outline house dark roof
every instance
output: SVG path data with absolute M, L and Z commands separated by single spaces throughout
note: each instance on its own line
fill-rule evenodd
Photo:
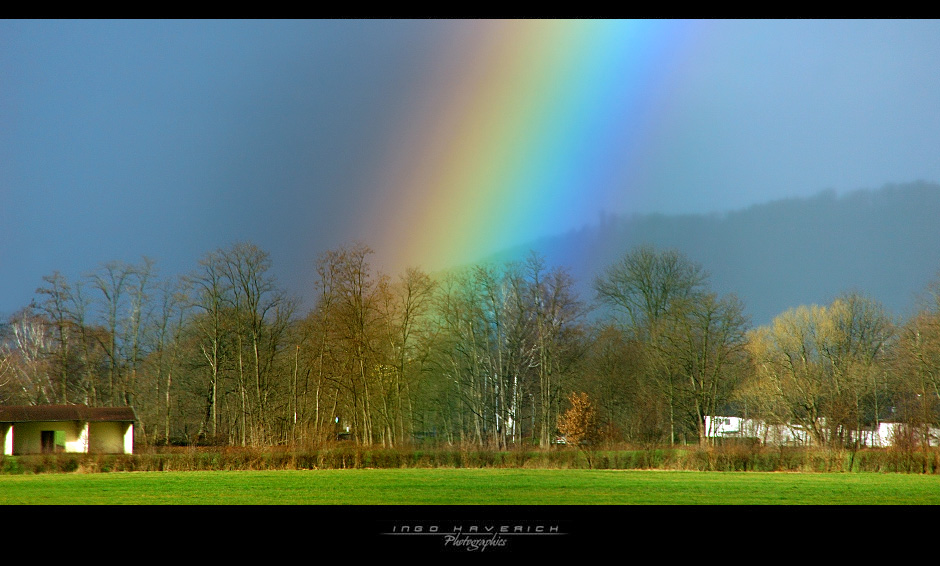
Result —
M 106 421 L 129 422 L 136 421 L 136 416 L 132 407 L 88 407 L 84 405 L 39 405 L 37 406 L 0 406 L 0 422 L 58 421 L 77 421 L 100 422 Z

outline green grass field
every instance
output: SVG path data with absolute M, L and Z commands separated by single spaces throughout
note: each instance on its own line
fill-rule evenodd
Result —
M 167 472 L 11 475 L 0 476 L 0 505 L 21 504 L 139 504 L 154 505 L 189 504 L 412 505 L 560 505 L 695 504 L 814 505 L 940 504 L 940 477 L 931 475 L 855 473 L 833 474 L 570 470 L 464 469 L 364 469 L 356 470 Z

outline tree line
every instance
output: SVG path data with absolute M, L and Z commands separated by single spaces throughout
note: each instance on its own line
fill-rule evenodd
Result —
M 929 445 L 929 425 L 937 425 L 940 389 L 940 284 L 929 287 L 930 300 L 910 320 L 896 320 L 877 302 L 858 292 L 845 293 L 828 305 L 797 306 L 777 316 L 770 325 L 751 328 L 740 299 L 711 291 L 707 271 L 677 251 L 637 246 L 594 278 L 594 297 L 578 298 L 570 272 L 532 253 L 523 261 L 473 266 L 435 277 L 415 267 L 394 278 L 373 268 L 370 248 L 359 243 L 324 253 L 317 262 L 314 308 L 304 314 L 274 278 L 269 254 L 248 242 L 207 253 L 192 272 L 180 277 L 160 277 L 154 261 L 108 263 L 72 282 L 58 272 L 44 277 L 33 302 L 10 317 L 0 329 L 0 404 L 82 403 L 95 406 L 133 406 L 138 414 L 138 439 L 155 444 L 200 442 L 246 446 L 309 445 L 340 439 L 388 447 L 424 442 L 474 445 L 503 449 L 524 444 L 549 448 L 561 430 L 578 430 L 578 437 L 649 445 L 711 441 L 706 415 L 735 415 L 803 426 L 820 445 L 859 445 L 863 432 L 885 421 L 908 423 L 909 441 Z

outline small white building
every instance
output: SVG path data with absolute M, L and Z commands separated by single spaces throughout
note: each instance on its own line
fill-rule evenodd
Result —
M 922 442 L 922 438 L 926 430 L 929 446 L 940 446 L 940 429 L 931 426 L 926 428 L 909 426 L 902 423 L 892 422 L 881 422 L 878 427 L 861 431 L 860 441 L 863 446 L 880 447 L 888 447 L 897 444 L 899 438 L 908 437 L 909 441 L 916 445 Z
M 758 439 L 762 444 L 779 445 L 804 445 L 810 443 L 810 436 L 807 431 L 796 425 L 783 424 L 779 425 L 772 425 L 758 419 L 724 416 L 705 416 L 706 435 L 711 438 L 743 438 Z
M 136 416 L 132 407 L 88 407 L 84 405 L 40 405 L 36 406 L 0 406 L 0 439 L 3 455 L 15 455 L 41 453 L 106 453 L 133 454 L 133 426 Z
M 722 416 L 705 416 L 706 435 L 710 438 L 748 438 L 759 439 L 762 444 L 771 445 L 812 445 L 812 438 L 808 431 L 798 425 L 790 424 L 772 425 L 758 419 L 745 419 L 740 417 Z M 881 422 L 877 428 L 873 427 L 858 431 L 860 444 L 864 447 L 887 447 L 894 446 L 898 437 L 903 434 L 914 435 L 918 440 L 924 431 L 911 429 L 902 423 L 888 422 Z M 928 428 L 930 446 L 940 446 L 940 429 L 933 427 Z M 820 426 L 825 428 L 825 420 L 820 418 Z

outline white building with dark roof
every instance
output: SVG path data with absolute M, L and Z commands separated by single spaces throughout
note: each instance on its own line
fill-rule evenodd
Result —
M 808 431 L 799 425 L 791 424 L 772 425 L 758 419 L 747 419 L 731 416 L 705 416 L 706 435 L 710 438 L 747 438 L 756 439 L 767 445 L 811 445 L 814 441 Z M 857 434 L 860 446 L 865 447 L 890 447 L 897 444 L 897 439 L 906 436 L 913 438 L 914 443 L 920 442 L 920 439 L 926 432 L 929 446 L 940 446 L 940 428 L 934 427 L 919 428 L 895 422 L 880 422 L 878 427 L 868 427 L 858 431 L 850 431 L 853 435 Z M 820 418 L 820 426 L 825 428 L 825 419 Z
M 0 443 L 3 455 L 14 455 L 44 453 L 104 453 L 133 454 L 134 427 L 136 415 L 132 407 L 88 407 L 84 405 L 39 405 L 35 406 L 0 406 Z

